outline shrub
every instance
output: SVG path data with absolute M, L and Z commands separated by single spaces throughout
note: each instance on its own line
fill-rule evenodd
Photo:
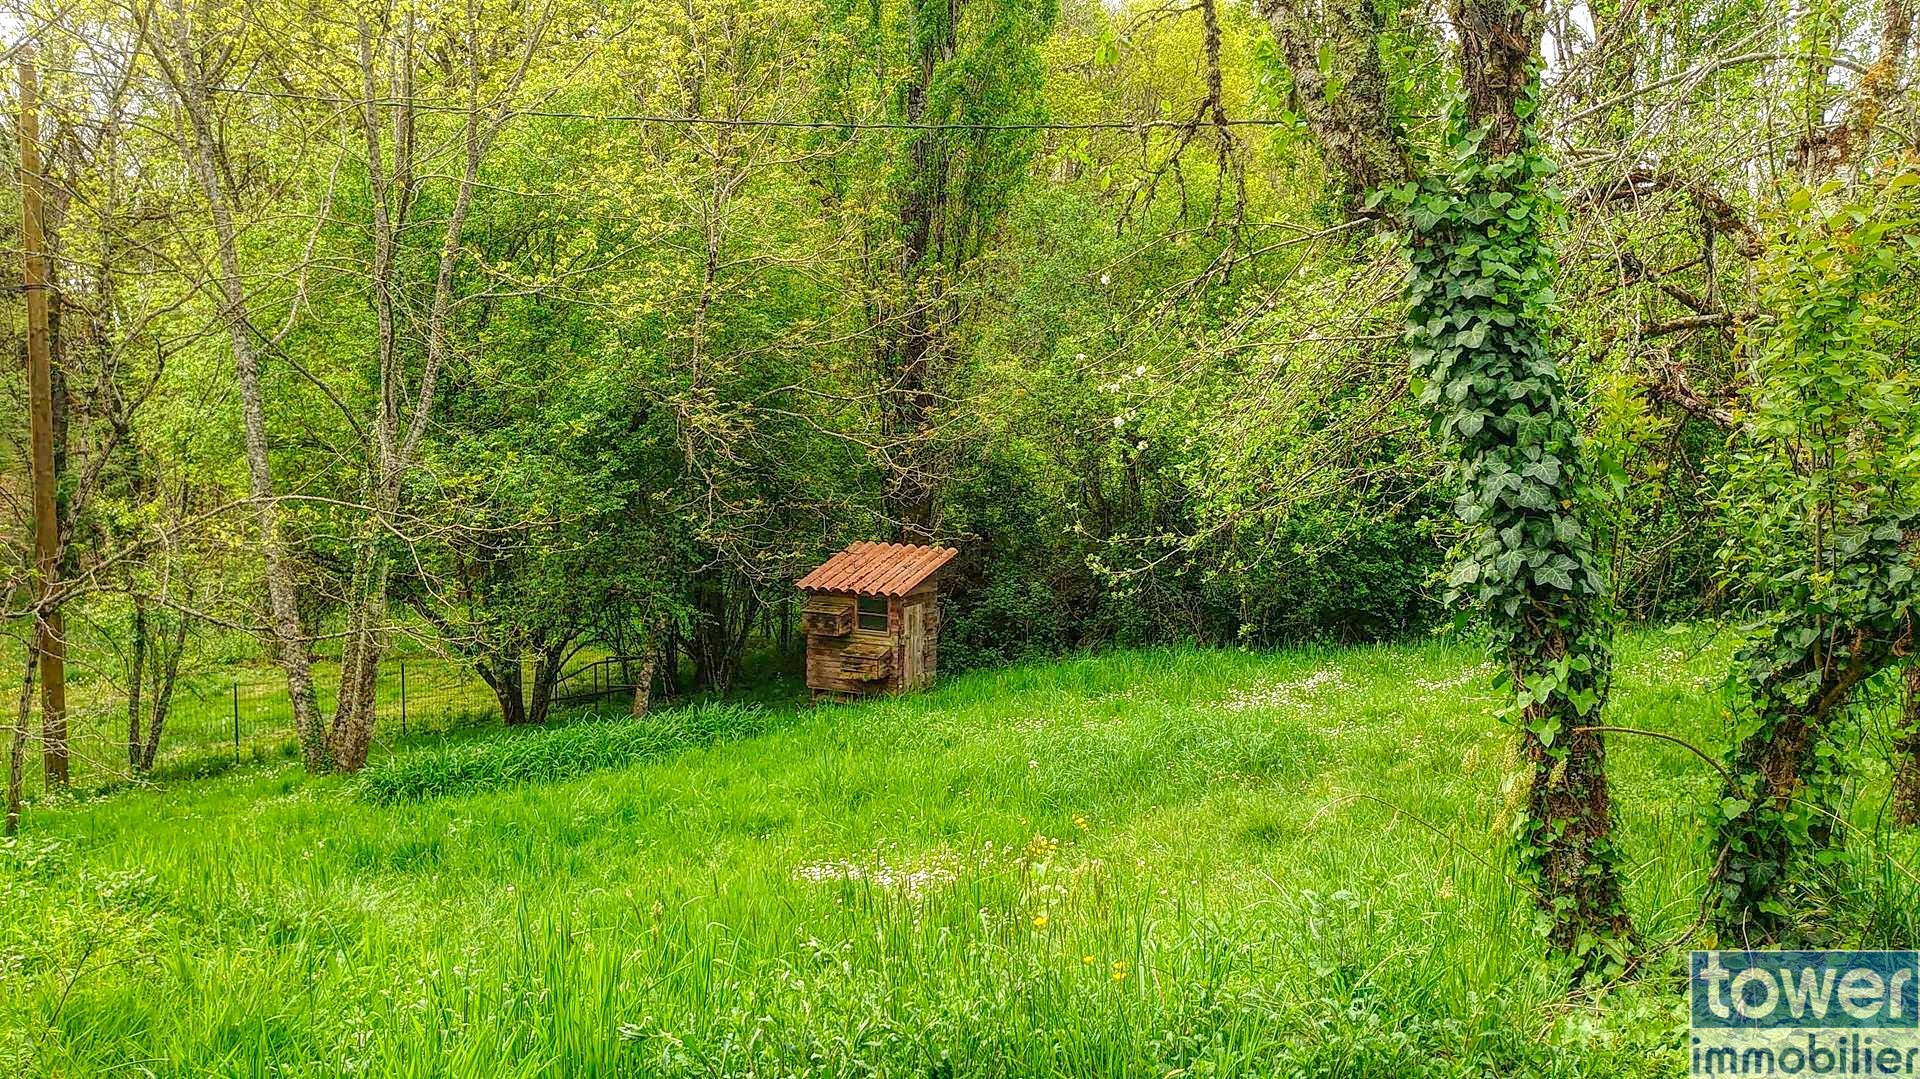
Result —
M 1417 517 L 1330 509 L 1291 516 L 1270 529 L 1244 528 L 1214 574 L 1215 605 L 1237 610 L 1237 637 L 1246 643 L 1264 645 L 1310 642 L 1351 644 L 1391 640 L 1422 632 L 1444 615 L 1428 585 L 1440 562 L 1440 550 Z
M 630 765 L 696 746 L 759 734 L 769 728 L 769 714 L 760 708 L 711 703 L 653 713 L 644 720 L 596 718 L 562 726 L 503 732 L 499 737 L 396 754 L 369 765 L 356 780 L 355 795 L 365 802 L 384 805 L 471 793 L 531 782 L 548 782 Z

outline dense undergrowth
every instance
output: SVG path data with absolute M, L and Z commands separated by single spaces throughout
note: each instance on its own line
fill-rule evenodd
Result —
M 855 706 L 665 713 L 637 726 L 599 721 L 394 754 L 363 781 L 304 777 L 290 761 L 250 766 L 217 778 L 40 808 L 0 862 L 0 1073 L 28 1075 L 1013 1075 L 1654 1076 L 1679 1071 L 1685 1030 L 1681 947 L 1660 952 L 1638 981 L 1571 995 L 1567 968 L 1542 956 L 1531 902 L 1502 856 L 1510 743 L 1475 647 L 1436 645 L 1262 653 L 1178 650 L 1122 653 L 973 673 L 918 696 Z M 1679 746 L 1643 738 L 1614 747 L 1628 901 L 1649 942 L 1677 942 L 1698 919 L 1701 810 L 1718 792 L 1711 770 Z M 1701 635 L 1641 633 L 1624 640 L 1615 673 L 1616 720 L 1716 747 L 1727 735 L 1718 686 L 1728 643 Z M 1871 948 L 1920 939 L 1914 839 L 1876 829 L 1885 775 L 1862 774 L 1856 834 L 1819 915 L 1845 942 Z

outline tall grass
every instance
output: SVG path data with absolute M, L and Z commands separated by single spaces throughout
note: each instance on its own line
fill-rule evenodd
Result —
M 1490 718 L 1486 672 L 1473 649 L 1433 646 L 1267 654 L 1179 651 L 1121 653 L 968 675 L 918 696 L 845 707 L 700 712 L 643 724 L 590 723 L 392 758 L 361 781 L 316 780 L 271 763 L 162 791 L 132 791 L 40 813 L 0 858 L 0 1074 L 314 1075 L 1017 1075 L 1654 1076 L 1678 1071 L 1685 1032 L 1677 952 L 1642 980 L 1596 997 L 1569 994 L 1565 969 L 1539 955 L 1531 905 L 1500 854 L 1507 736 Z M 1713 775 L 1679 747 L 1642 739 L 1613 747 L 1630 901 L 1650 940 L 1672 940 L 1693 921 L 1701 885 L 1696 810 L 1713 792 Z M 1624 642 L 1610 718 L 1718 747 L 1726 737 L 1714 687 L 1725 650 L 1650 633 Z M 1896 839 L 1836 897 L 1849 935 L 1885 945 L 1913 932 L 1913 844 Z
M 767 728 L 767 714 L 763 709 L 709 702 L 692 707 L 659 711 L 638 722 L 623 716 L 589 716 L 586 722 L 511 732 L 494 739 L 425 747 L 377 759 L 360 774 L 353 787 L 361 800 L 377 805 L 480 792 L 519 783 L 557 780 L 628 765 L 696 745 L 761 733 Z

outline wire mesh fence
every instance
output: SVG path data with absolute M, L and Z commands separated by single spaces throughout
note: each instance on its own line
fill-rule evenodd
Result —
M 154 775 L 192 775 L 222 769 L 234 763 L 293 756 L 297 751 L 293 713 L 283 674 L 277 667 L 252 663 L 182 674 L 173 687 L 153 764 Z M 417 656 L 383 662 L 375 689 L 375 732 L 371 752 L 375 757 L 404 743 L 502 721 L 498 698 L 470 666 L 445 657 Z M 74 781 L 81 785 L 116 782 L 137 773 L 130 761 L 128 702 L 123 680 L 95 675 L 72 680 L 69 695 L 69 743 Z M 631 657 L 584 657 L 556 681 L 552 705 L 555 714 L 604 706 L 608 700 L 627 701 L 633 681 L 650 675 L 652 668 Z M 338 663 L 324 658 L 315 661 L 312 671 L 319 713 L 330 719 L 338 697 Z M 37 762 L 42 748 L 38 723 L 29 728 L 27 754 Z M 151 689 L 142 701 L 142 739 L 154 704 Z M 38 767 L 27 776 L 30 792 L 39 792 Z M 531 689 L 531 669 L 522 678 Z
M 173 688 L 154 759 L 156 769 L 212 767 L 223 761 L 266 758 L 294 751 L 294 723 L 290 697 L 278 668 L 252 666 L 182 676 Z M 400 741 L 499 720 L 500 710 L 493 692 L 467 665 L 428 657 L 392 660 L 382 665 L 375 692 L 375 754 L 390 749 Z M 123 776 L 129 771 L 129 718 L 125 689 L 100 680 L 70 696 L 69 738 L 76 781 Z M 337 664 L 316 662 L 313 673 L 318 707 L 322 716 L 330 716 L 338 696 Z M 145 739 L 153 702 L 151 691 L 142 703 L 142 735 Z M 39 755 L 38 725 L 31 732 L 32 754 Z
M 444 663 L 401 660 L 384 666 L 376 691 L 375 749 L 413 735 L 446 730 L 499 716 L 498 702 L 489 686 L 464 667 Z M 289 739 L 295 729 L 291 701 L 284 683 L 248 683 L 230 679 L 224 695 L 202 691 L 192 701 L 179 703 L 177 717 L 167 725 L 180 728 L 169 740 L 183 750 L 214 741 L 229 743 L 238 755 L 251 743 Z M 316 680 L 317 703 L 322 715 L 330 715 L 337 700 L 337 679 Z

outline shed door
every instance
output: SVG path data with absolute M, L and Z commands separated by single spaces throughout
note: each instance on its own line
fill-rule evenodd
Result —
M 923 683 L 925 662 L 925 604 L 915 603 L 904 607 L 905 656 L 902 677 L 902 688 L 911 689 L 920 687 Z

